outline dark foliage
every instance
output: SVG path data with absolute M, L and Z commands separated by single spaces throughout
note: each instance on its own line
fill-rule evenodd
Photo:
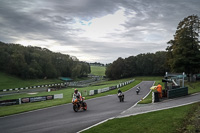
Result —
M 144 54 L 140 54 L 136 56 L 131 56 L 127 58 L 123 59 L 121 57 L 119 58 L 115 61 L 107 66 L 106 71 L 106 75 L 108 78 L 115 79 L 125 78 L 129 77 L 138 76 L 157 76 L 164 75 L 167 70 L 168 72 L 168 68 L 166 65 L 166 52 L 162 51 L 158 52 L 154 53 L 156 54 L 150 53 Z
M 167 47 L 168 54 L 167 52 L 168 57 L 167 62 L 173 72 L 185 72 L 188 74 L 192 74 L 199 73 L 200 71 L 200 49 L 199 40 L 200 24 L 200 20 L 198 16 L 196 15 L 192 15 L 183 19 L 178 25 L 176 32 L 174 36 L 174 39 L 169 41 L 168 44 L 171 45 Z
M 77 77 L 81 77 L 90 73 L 91 72 L 89 63 L 81 62 L 75 57 L 73 57 L 59 53 L 55 53 L 45 48 L 35 47 L 30 46 L 26 47 L 18 44 L 8 44 L 1 42 L 0 43 L 0 71 L 2 71 L 10 74 L 15 75 L 21 78 L 27 79 L 38 78 L 56 78 L 60 76 L 76 78 Z

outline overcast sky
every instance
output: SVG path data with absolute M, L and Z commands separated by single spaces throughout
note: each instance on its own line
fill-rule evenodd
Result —
M 173 38 L 178 24 L 183 18 L 194 14 L 200 16 L 200 0 L 0 0 L 0 41 L 7 43 L 17 43 L 26 46 L 31 45 L 49 49 L 54 52 L 58 52 L 75 56 L 82 61 L 92 62 L 111 63 L 119 57 L 125 58 L 131 56 L 135 56 L 141 53 L 154 53 L 157 51 L 164 51 L 167 46 L 167 42 Z

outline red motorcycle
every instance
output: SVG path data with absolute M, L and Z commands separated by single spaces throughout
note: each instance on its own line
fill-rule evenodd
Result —
M 87 110 L 87 106 L 86 102 L 84 102 L 85 97 L 82 98 L 82 97 L 78 98 L 77 98 L 73 100 L 72 101 L 73 105 L 73 109 L 76 113 L 77 112 L 82 109 L 82 110 L 86 111 Z

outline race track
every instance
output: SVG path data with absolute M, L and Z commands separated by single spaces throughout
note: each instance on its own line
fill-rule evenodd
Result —
M 88 107 L 88 111 L 80 111 L 75 113 L 72 108 L 72 104 L 67 104 L 53 107 L 34 111 L 29 112 L 0 118 L 0 131 L 3 133 L 74 133 L 109 118 L 114 117 L 118 115 L 125 110 L 131 107 L 147 94 L 150 90 L 149 88 L 153 85 L 154 81 L 144 81 L 137 85 L 141 87 L 140 95 L 136 95 L 136 86 L 131 89 L 125 93 L 125 102 L 120 103 L 117 95 L 111 95 L 93 99 L 86 100 Z M 117 94 L 117 89 L 116 92 Z

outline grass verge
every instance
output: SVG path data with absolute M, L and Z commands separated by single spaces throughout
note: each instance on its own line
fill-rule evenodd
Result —
M 184 126 L 184 122 L 183 121 L 187 120 L 191 113 L 195 110 L 197 106 L 200 106 L 200 103 L 196 103 L 194 104 L 188 105 L 160 111 L 152 112 L 124 118 L 116 118 L 112 120 L 110 120 L 104 123 L 83 132 L 86 133 L 113 133 L 117 132 L 130 133 L 157 133 L 175 133 L 180 132 L 180 128 Z
M 59 83 L 64 82 L 58 79 L 38 79 L 24 80 L 17 77 L 13 76 L 0 72 L 0 90 L 7 89 L 11 89 L 24 87 L 28 87 L 38 85 L 44 85 L 48 84 Z
M 90 66 L 91 68 L 91 73 L 89 74 L 101 76 L 105 76 L 105 73 L 106 67 L 102 66 Z

